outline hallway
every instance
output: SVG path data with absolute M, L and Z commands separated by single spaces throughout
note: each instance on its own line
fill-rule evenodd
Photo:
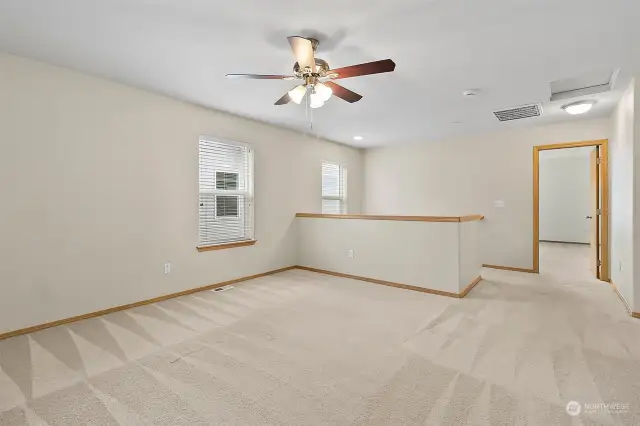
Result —
M 551 276 L 561 281 L 572 280 L 597 281 L 595 274 L 591 269 L 590 260 L 590 246 L 581 244 L 556 243 L 544 242 L 539 242 L 540 252 L 540 274 Z
M 484 300 L 497 311 L 492 316 L 505 333 L 493 343 L 499 347 L 489 349 L 492 353 L 500 352 L 495 361 L 501 370 L 505 368 L 514 374 L 514 382 L 520 390 L 541 396 L 548 401 L 556 401 L 559 413 L 570 400 L 583 404 L 629 404 L 625 413 L 608 413 L 606 409 L 592 410 L 586 417 L 584 409 L 580 417 L 581 423 L 571 423 L 570 419 L 548 418 L 540 424 L 640 424 L 640 320 L 632 318 L 610 284 L 595 279 L 589 269 L 588 246 L 556 244 L 541 244 L 541 274 L 531 274 L 485 269 L 482 282 L 469 297 Z

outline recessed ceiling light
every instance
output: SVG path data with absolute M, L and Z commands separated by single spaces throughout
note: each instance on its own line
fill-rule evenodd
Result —
M 562 106 L 562 110 L 563 109 L 568 113 L 574 115 L 583 114 L 587 112 L 592 108 L 596 101 L 590 100 L 586 101 L 580 101 L 572 103 Z
M 356 141 L 360 141 L 363 140 L 363 137 L 361 136 L 355 136 L 352 138 Z

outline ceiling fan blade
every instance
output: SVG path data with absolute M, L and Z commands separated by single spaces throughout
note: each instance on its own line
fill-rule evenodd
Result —
M 333 79 L 340 79 L 373 74 L 384 73 L 394 71 L 396 64 L 390 59 L 360 64 L 341 68 L 329 71 L 327 74 Z M 333 77 L 334 73 L 338 76 Z
M 294 54 L 299 65 L 301 70 L 304 70 L 305 67 L 310 67 L 312 72 L 316 72 L 316 67 L 314 55 L 313 45 L 311 41 L 303 37 L 295 36 L 289 36 L 288 40 Z
M 343 87 L 343 86 L 337 84 L 330 81 L 322 83 L 331 88 L 334 95 L 350 103 L 358 102 L 362 97 L 361 95 Z
M 292 80 L 296 78 L 295 76 L 277 75 L 268 75 L 246 74 L 226 74 L 226 77 L 231 78 L 257 79 L 267 79 L 288 80 Z
M 286 94 L 273 104 L 276 105 L 283 105 L 288 103 L 291 102 L 291 99 L 288 92 Z

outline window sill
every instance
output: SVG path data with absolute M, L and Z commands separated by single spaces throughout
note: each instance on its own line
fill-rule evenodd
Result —
M 217 245 L 209 246 L 197 247 L 198 252 L 202 252 L 218 250 L 229 249 L 238 247 L 249 246 L 256 244 L 257 240 L 249 240 L 247 241 L 242 241 L 230 243 L 226 243 Z

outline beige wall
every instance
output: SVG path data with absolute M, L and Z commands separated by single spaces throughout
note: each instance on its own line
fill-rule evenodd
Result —
M 634 201 L 633 208 L 633 236 L 634 240 L 633 247 L 633 265 L 639 265 L 633 270 L 634 300 L 632 308 L 635 312 L 640 312 L 640 275 L 638 271 L 640 271 L 640 84 L 637 83 L 640 81 L 640 75 L 637 74 L 631 86 L 633 91 L 633 107 L 634 113 L 633 136 L 633 168 L 634 182 L 633 197 Z
M 634 303 L 634 274 L 638 274 L 634 269 L 634 226 L 634 208 L 634 152 L 639 152 L 634 140 L 634 86 L 632 82 L 625 92 L 614 113 L 611 120 L 610 158 L 611 192 L 611 278 L 618 288 L 620 292 L 634 310 L 638 310 L 640 303 Z
M 365 155 L 365 191 L 364 212 L 368 214 L 449 215 L 484 214 L 487 219 L 483 222 L 481 252 L 483 263 L 524 268 L 532 268 L 532 148 L 537 145 L 608 138 L 610 129 L 609 120 L 603 119 L 520 129 L 466 138 L 368 150 Z M 495 201 L 504 201 L 504 207 L 496 207 Z
M 2 196 L 0 222 L 0 333 L 7 331 L 291 265 L 296 264 L 295 239 L 292 233 L 295 212 L 321 210 L 321 162 L 326 159 L 346 165 L 349 170 L 349 212 L 360 213 L 362 185 L 362 152 L 291 132 L 58 68 L 7 55 L 0 55 L 0 192 Z M 197 253 L 198 136 L 202 134 L 250 143 L 255 147 L 256 246 L 204 253 Z M 164 275 L 163 263 L 172 262 L 172 273 Z
M 470 222 L 461 222 L 458 227 L 458 247 L 459 293 L 465 290 L 467 286 L 479 276 L 482 266 L 482 254 L 480 245 L 481 241 L 480 238 L 485 222 L 483 221 L 472 221 Z
M 298 261 L 300 265 L 309 267 L 454 293 L 459 293 L 480 275 L 481 264 L 477 262 L 476 231 L 481 222 L 458 223 L 364 220 L 351 220 L 316 218 L 298 218 L 298 237 L 299 245 Z M 348 256 L 349 250 L 353 250 L 353 258 Z

